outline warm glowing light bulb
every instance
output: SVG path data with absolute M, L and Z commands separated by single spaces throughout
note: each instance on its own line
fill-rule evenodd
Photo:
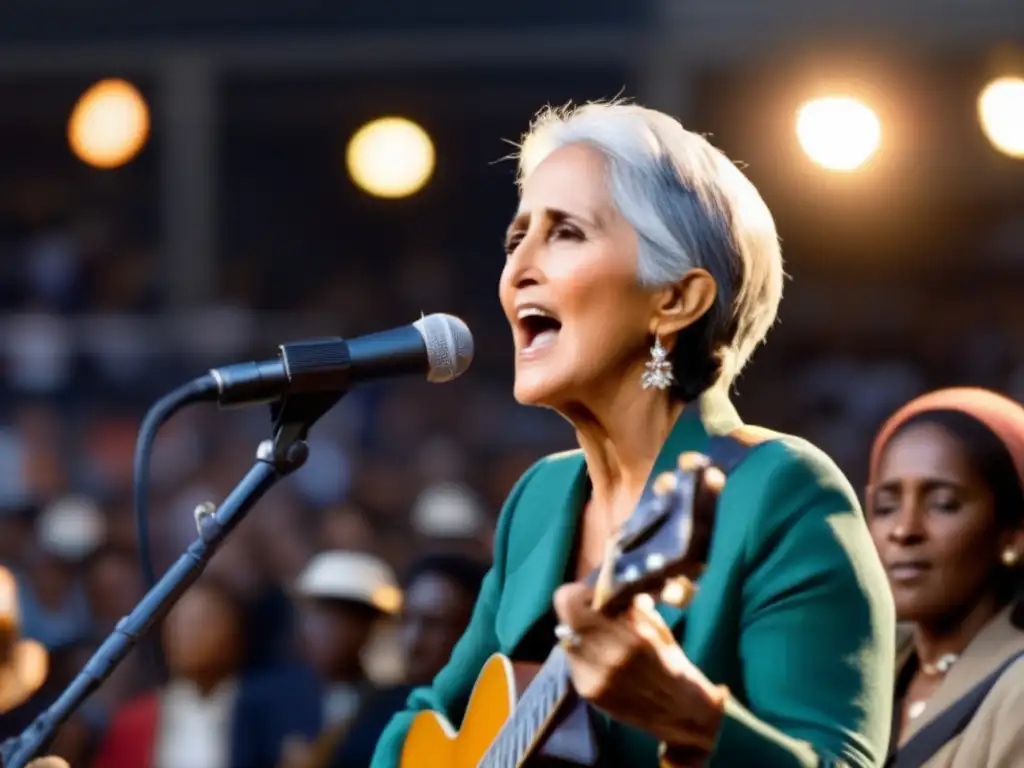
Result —
M 415 194 L 429 181 L 435 166 L 435 150 L 429 135 L 416 123 L 402 117 L 387 117 L 372 121 L 358 130 L 352 138 L 347 148 L 346 161 L 349 173 L 355 183 L 369 194 L 384 198 L 401 198 Z
M 797 137 L 803 149 L 810 159 L 822 167 L 832 171 L 849 172 L 860 168 L 877 150 L 881 141 L 881 126 L 878 117 L 867 105 L 853 98 L 842 96 L 815 99 L 804 104 L 797 113 L 796 128 Z
M 1024 159 L 1024 78 L 1016 77 L 1001 77 L 990 82 L 982 91 L 978 100 L 978 111 L 980 123 L 987 138 L 996 149 L 1004 154 L 1015 158 Z
M 139 153 L 147 141 L 150 130 L 150 117 L 147 105 L 140 92 L 131 84 L 121 79 L 108 79 L 96 83 L 83 94 L 73 108 L 68 125 L 68 139 L 72 151 L 84 162 L 95 167 L 107 169 L 124 165 Z

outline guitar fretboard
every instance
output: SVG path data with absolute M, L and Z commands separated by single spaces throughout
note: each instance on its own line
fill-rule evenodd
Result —
M 535 742 L 558 709 L 571 689 L 567 658 L 561 646 L 556 645 L 518 702 L 511 715 L 479 764 L 480 768 L 516 768 L 527 756 Z

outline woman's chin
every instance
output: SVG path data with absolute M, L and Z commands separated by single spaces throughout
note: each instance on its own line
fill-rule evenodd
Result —
M 546 405 L 545 399 L 543 393 L 537 391 L 531 388 L 521 388 L 517 386 L 514 390 L 514 395 L 515 399 L 520 405 L 529 406 L 542 406 Z
M 517 376 L 513 393 L 517 402 L 523 405 L 545 407 L 553 407 L 558 400 L 558 394 L 561 389 L 550 377 Z
M 948 621 L 948 617 L 951 612 L 947 601 L 942 597 L 930 599 L 931 595 L 909 595 L 896 593 L 894 597 L 897 621 L 903 623 L 915 623 L 934 624 Z

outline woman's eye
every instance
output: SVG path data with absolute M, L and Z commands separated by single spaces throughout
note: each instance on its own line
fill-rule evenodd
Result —
M 553 230 L 552 234 L 559 239 L 567 239 L 576 241 L 580 241 L 584 239 L 583 233 L 575 227 L 564 225 L 560 225 Z
M 511 255 L 523 240 L 523 234 L 515 234 L 507 237 L 505 244 L 505 251 L 507 255 Z
M 872 514 L 877 517 L 887 515 L 897 510 L 899 505 L 897 501 L 893 499 L 888 498 L 884 499 L 876 499 L 872 505 Z
M 959 499 L 954 496 L 948 495 L 940 495 L 932 498 L 931 503 L 932 507 L 942 512 L 956 512 L 960 510 L 962 505 Z

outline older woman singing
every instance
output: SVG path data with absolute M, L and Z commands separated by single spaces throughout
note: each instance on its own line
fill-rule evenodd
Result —
M 601 564 L 607 540 L 633 511 L 651 477 L 673 467 L 680 452 L 705 450 L 710 438 L 743 428 L 726 392 L 775 320 L 783 285 L 783 266 L 773 218 L 755 188 L 723 154 L 664 114 L 630 105 L 593 104 L 574 110 L 546 111 L 535 121 L 520 150 L 520 204 L 508 231 L 499 298 L 511 326 L 515 350 L 515 396 L 520 403 L 554 409 L 575 427 L 580 450 L 542 459 L 521 478 L 505 504 L 496 533 L 494 560 L 466 633 L 432 685 L 415 692 L 384 733 L 372 764 L 377 768 L 397 766 L 415 712 L 434 709 L 458 724 L 477 674 L 493 652 L 517 659 L 544 657 L 558 636 L 566 647 L 575 689 L 592 704 L 601 764 L 620 766 L 690 765 L 694 759 L 720 767 L 881 766 L 890 732 L 895 626 L 893 602 L 854 493 L 834 463 L 805 441 L 772 433 L 759 440 L 730 475 L 720 498 L 712 546 L 696 597 L 685 610 L 641 601 L 612 620 L 590 608 L 590 590 L 576 582 Z

